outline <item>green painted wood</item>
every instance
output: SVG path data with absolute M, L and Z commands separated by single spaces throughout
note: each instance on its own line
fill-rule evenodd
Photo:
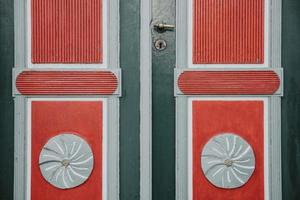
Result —
M 174 73 L 175 59 L 175 31 L 166 31 L 168 32 L 161 33 L 153 32 L 152 37 L 154 43 L 158 39 L 164 39 L 167 44 L 167 48 L 163 51 L 158 51 L 153 48 L 152 55 L 152 177 L 152 200 L 175 200 L 175 101 L 173 85 L 174 81 L 173 77 Z M 153 23 L 164 22 L 170 24 L 175 24 L 175 0 L 153 0 L 152 3 Z
M 11 81 L 12 73 L 12 68 L 14 64 L 14 22 L 13 1 L 9 0 L 0 0 L 0 150 L 1 154 L 0 165 L 0 200 L 9 200 L 13 199 L 13 182 L 14 160 L 14 105 L 12 95 Z
M 139 85 L 140 73 L 139 69 L 140 41 L 140 4 L 139 0 L 120 0 L 120 50 L 122 74 L 122 97 L 120 100 L 120 173 L 120 200 L 139 200 L 140 169 L 139 140 L 140 126 L 139 122 L 140 116 L 139 108 L 140 104 Z
M 283 0 L 283 17 L 282 58 L 282 64 L 285 73 L 284 82 L 285 86 L 284 90 L 285 94 L 282 103 L 282 174 L 283 200 L 300 200 L 300 124 L 300 0 Z

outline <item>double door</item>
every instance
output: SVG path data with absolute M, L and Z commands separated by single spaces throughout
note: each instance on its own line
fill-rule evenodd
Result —
M 116 0 L 56 0 L 52 1 L 38 0 L 17 1 L 15 11 L 15 64 L 13 79 L 13 93 L 15 100 L 15 199 L 94 199 L 113 200 L 127 198 L 149 200 L 252 199 L 266 200 L 281 199 L 280 101 L 283 93 L 280 46 L 280 0 L 193 0 L 187 1 L 163 0 L 141 1 L 140 16 L 136 10 L 138 4 L 129 5 Z M 140 196 L 131 195 L 132 188 L 139 190 Z M 133 68 L 137 61 L 140 56 L 140 67 Z M 140 36 L 140 46 L 136 45 L 136 36 Z M 119 12 L 128 11 L 128 16 Z

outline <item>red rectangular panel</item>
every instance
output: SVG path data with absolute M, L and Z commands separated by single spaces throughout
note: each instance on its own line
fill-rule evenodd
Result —
M 193 200 L 264 200 L 264 105 L 263 101 L 193 101 L 192 108 L 193 123 L 192 144 L 193 144 L 192 151 L 193 155 L 192 156 L 193 161 L 192 168 Z M 223 133 L 232 133 L 238 135 L 248 142 L 251 145 L 255 155 L 255 169 L 253 175 L 246 184 L 239 188 L 233 189 L 221 189 L 216 187 L 207 180 L 201 168 L 201 154 L 204 146 L 212 137 Z
M 31 37 L 32 55 L 32 63 L 102 63 L 103 59 L 102 18 L 102 0 L 31 0 L 31 29 L 32 33 Z
M 32 131 L 31 129 L 32 156 L 31 167 L 31 200 L 64 200 L 68 199 L 77 200 L 102 200 L 102 148 L 103 118 L 103 104 L 99 101 L 72 101 L 32 101 L 31 111 L 32 115 L 31 120 Z M 86 182 L 72 189 L 62 190 L 50 185 L 43 177 L 39 168 L 39 156 L 42 149 L 49 139 L 59 134 L 68 132 L 72 132 L 83 138 L 90 146 L 94 155 L 94 167 L 91 175 Z
M 264 63 L 264 0 L 194 0 L 193 11 L 193 64 L 259 64 Z

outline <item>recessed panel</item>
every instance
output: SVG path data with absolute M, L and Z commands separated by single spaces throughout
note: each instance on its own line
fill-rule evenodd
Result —
M 264 28 L 265 0 L 193 0 L 193 40 L 192 44 L 193 52 L 192 56 L 193 64 L 264 64 Z
M 264 151 L 264 108 L 265 104 L 263 100 L 194 100 L 192 103 L 192 113 L 191 160 L 191 177 L 190 182 L 192 187 L 191 191 L 193 200 L 211 199 L 218 200 L 264 200 L 264 195 L 265 185 L 264 178 L 265 174 L 264 169 Z
M 31 151 L 30 190 L 32 200 L 42 200 L 64 199 L 81 200 L 85 199 L 92 200 L 102 200 L 102 195 L 103 173 L 102 174 L 103 164 L 103 101 L 64 101 L 56 100 L 52 101 L 42 100 L 32 100 L 29 107 L 31 107 L 31 133 Z
M 78 63 L 101 64 L 103 61 L 103 32 L 102 27 L 103 21 L 102 0 L 31 0 L 31 60 L 33 64 L 54 63 Z

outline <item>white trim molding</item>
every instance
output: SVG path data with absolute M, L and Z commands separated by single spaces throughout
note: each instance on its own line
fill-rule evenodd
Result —
M 152 89 L 152 47 L 151 28 L 150 26 L 152 18 L 152 0 L 142 0 L 141 3 L 141 15 L 140 46 L 140 200 L 152 200 Z

